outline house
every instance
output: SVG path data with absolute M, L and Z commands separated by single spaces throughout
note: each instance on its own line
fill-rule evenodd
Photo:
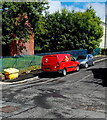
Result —
M 102 40 L 100 44 L 100 48 L 102 48 L 107 49 L 107 24 L 103 22 L 102 21 L 101 27 L 102 25 L 104 29 L 102 30 L 104 30 L 102 38 L 101 37 Z

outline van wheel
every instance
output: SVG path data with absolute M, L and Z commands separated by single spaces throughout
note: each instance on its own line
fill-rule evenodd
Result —
M 64 76 L 66 76 L 67 72 L 66 69 L 63 69 L 62 74 Z
M 80 69 L 80 67 L 78 65 L 76 68 L 77 73 Z

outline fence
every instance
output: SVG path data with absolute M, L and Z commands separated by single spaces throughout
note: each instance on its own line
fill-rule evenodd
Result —
M 55 52 L 41 53 L 35 55 L 38 55 L 43 56 L 43 55 L 56 54 L 70 54 L 76 57 L 79 55 L 86 54 L 89 52 L 85 49 L 81 49 L 79 50 L 75 50 L 63 51 Z
M 101 50 L 100 48 L 96 48 L 96 50 L 95 48 L 91 54 L 94 56 L 100 54 Z
M 43 55 L 56 54 L 67 54 L 65 53 L 71 54 L 76 57 L 77 56 L 82 54 L 86 54 L 89 52 L 86 50 L 70 50 L 68 51 L 54 52 L 42 53 L 34 55 L 19 56 L 11 57 L 1 57 L 0 60 L 0 71 L 2 71 L 4 69 L 13 67 L 19 69 L 19 70 L 24 69 L 31 66 L 37 66 L 41 67 L 41 63 L 42 57 Z M 98 49 L 100 48 L 96 49 L 93 51 L 93 55 L 95 55 L 99 54 L 100 49 Z
M 35 66 L 36 65 L 41 67 L 41 62 L 42 56 L 30 55 L 26 55 L 28 56 L 20 56 L 10 57 L 6 57 L 0 58 L 0 61 L 2 61 L 2 65 L 0 65 L 0 70 L 2 71 L 4 69 L 14 67 L 12 68 L 16 68 L 20 70 L 24 69 L 31 66 Z

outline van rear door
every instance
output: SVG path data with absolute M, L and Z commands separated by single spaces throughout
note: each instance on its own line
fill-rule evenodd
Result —
M 57 71 L 57 56 L 54 56 L 50 55 L 52 56 L 47 56 L 43 57 L 42 62 L 42 70 L 45 71 Z

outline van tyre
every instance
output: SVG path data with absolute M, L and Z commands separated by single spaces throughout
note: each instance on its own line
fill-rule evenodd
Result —
M 76 68 L 77 73 L 78 71 L 79 73 L 80 68 L 78 65 Z
M 66 76 L 67 72 L 66 69 L 63 69 L 62 72 L 62 76 Z

